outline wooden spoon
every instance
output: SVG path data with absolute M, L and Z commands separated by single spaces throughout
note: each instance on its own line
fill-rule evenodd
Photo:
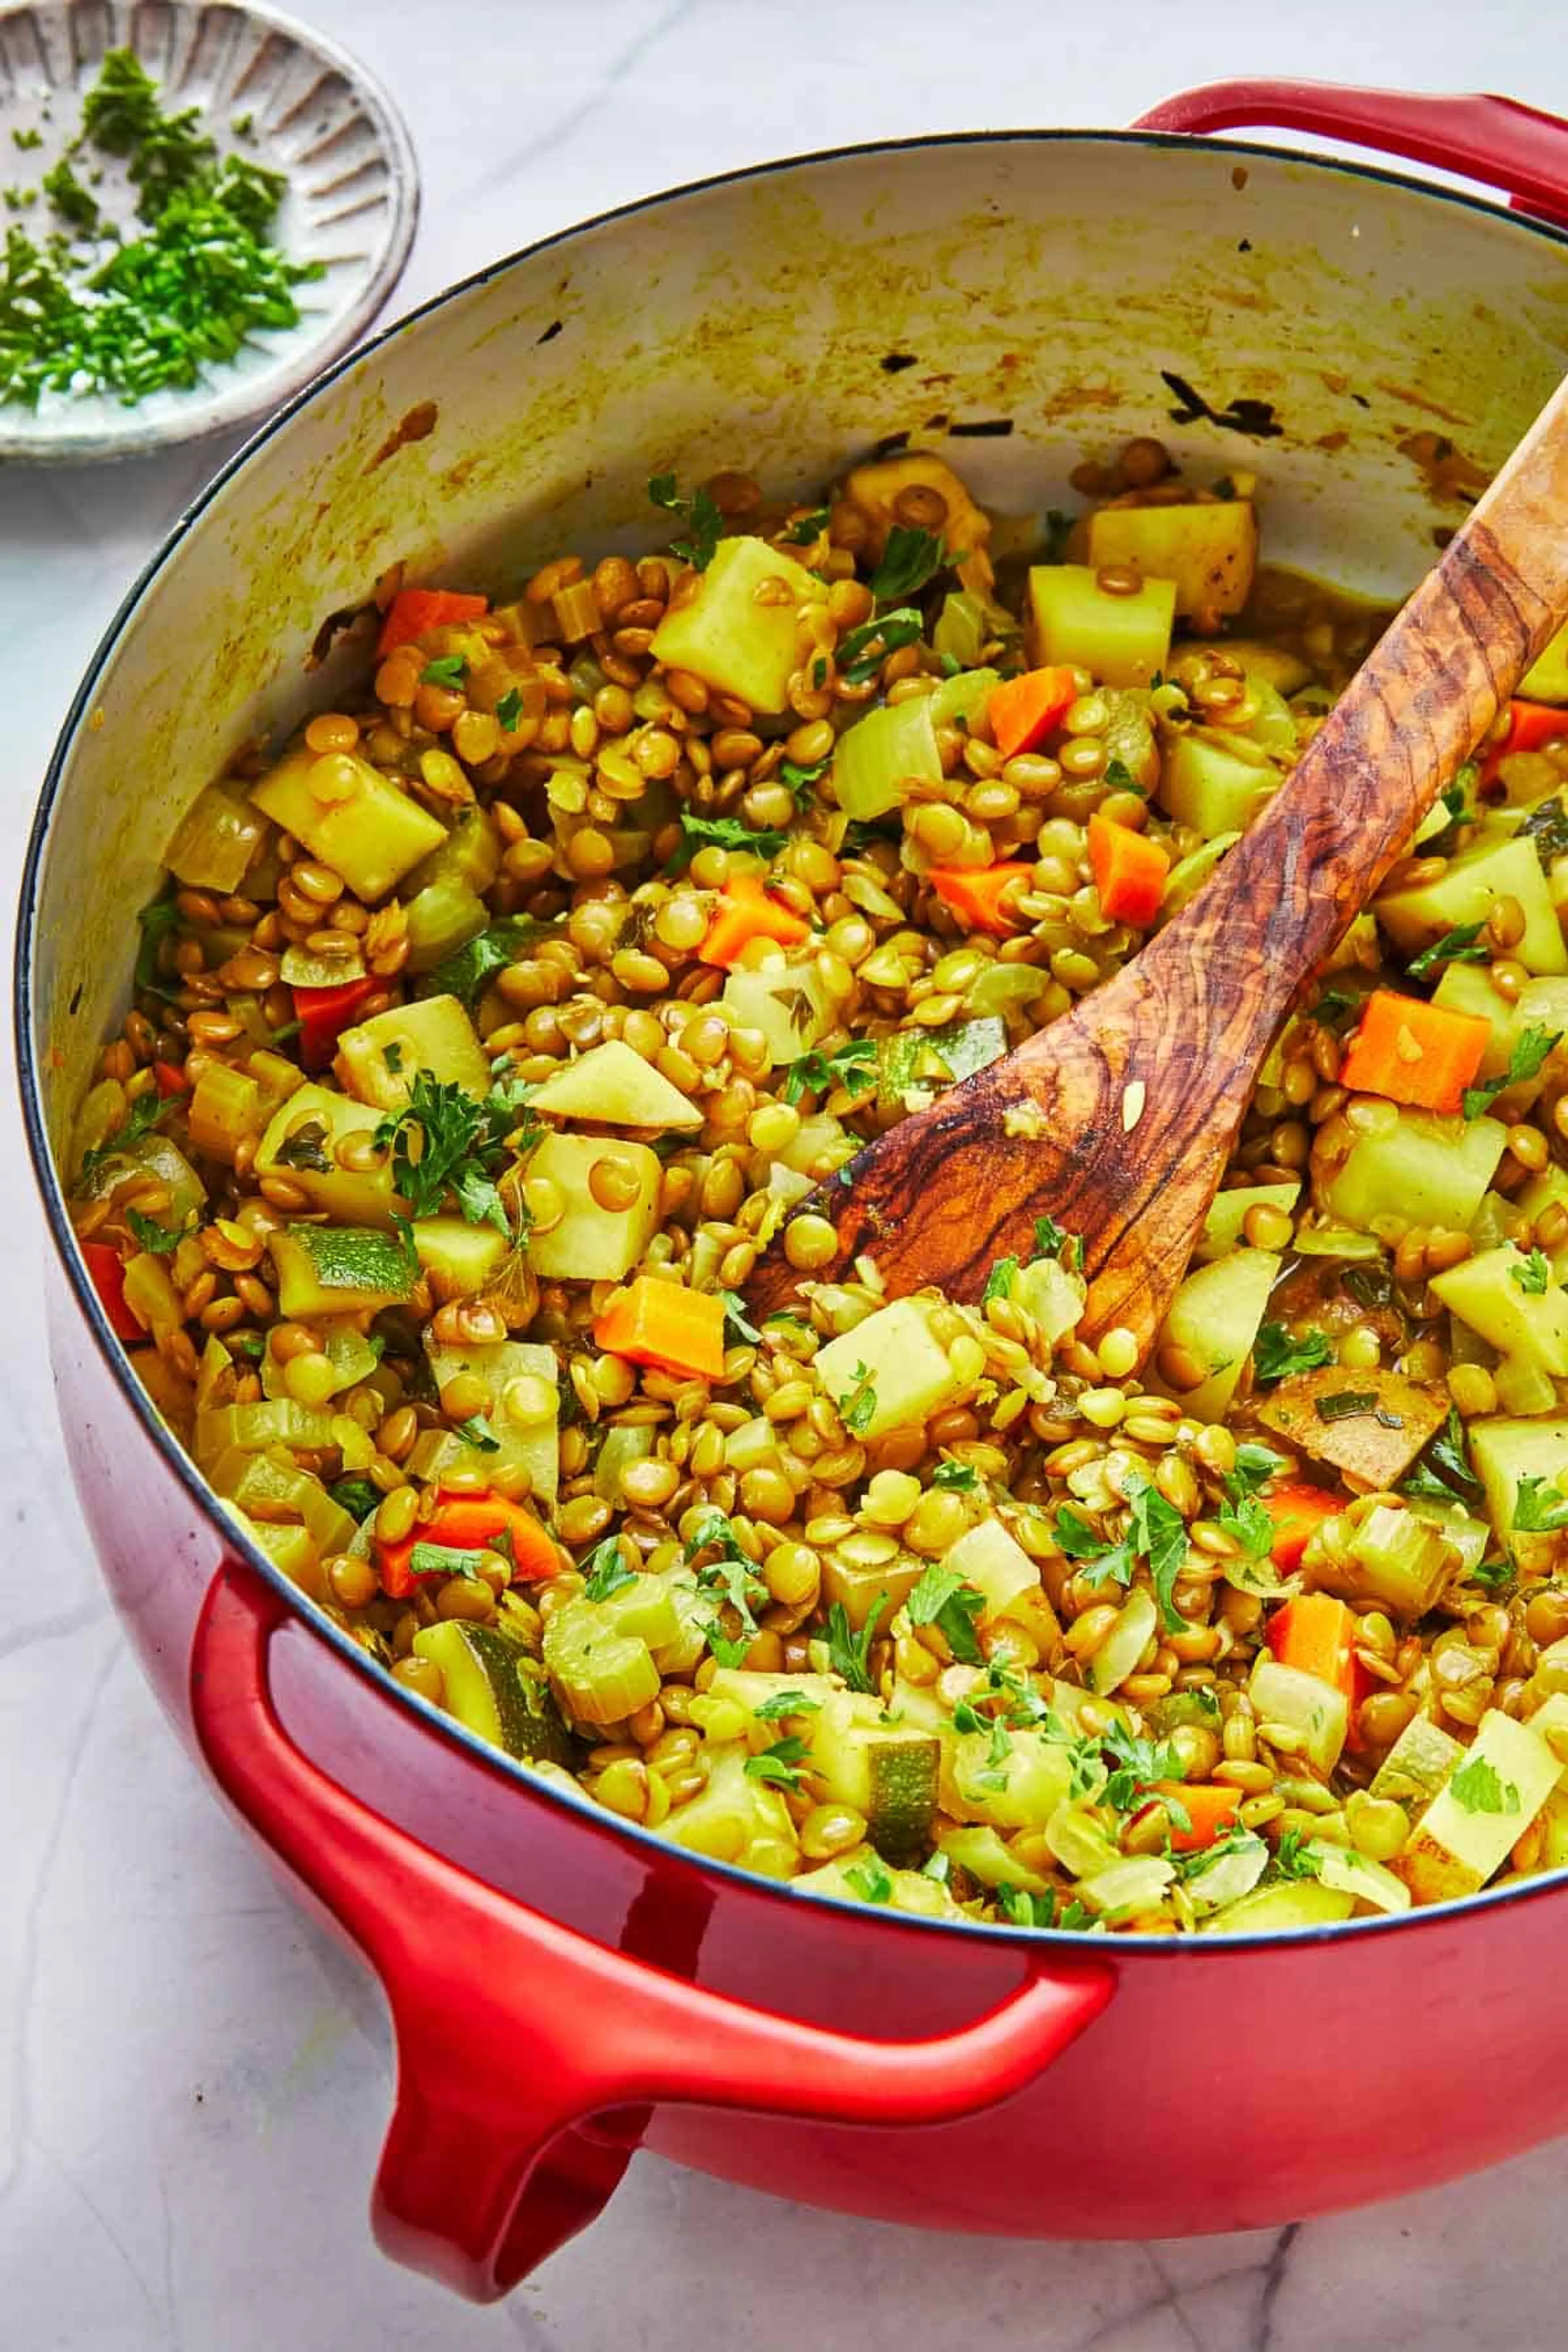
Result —
M 1090 1288 L 1081 1337 L 1125 1326 L 1147 1350 L 1180 1282 L 1233 1147 L 1264 1056 L 1291 1008 L 1548 639 L 1568 622 L 1568 383 L 1563 384 L 1382 638 L 1274 799 L 1196 897 L 1111 980 L 1016 1049 L 874 1139 L 806 1204 L 833 1223 L 839 1247 L 815 1277 L 839 1278 L 859 1253 L 872 1256 L 891 1297 L 933 1284 L 956 1300 L 975 1300 L 998 1256 L 1033 1255 L 1035 1219 L 1047 1213 L 1081 1239 Z M 745 1289 L 754 1312 L 784 1305 L 800 1280 L 779 1237 L 759 1261 Z

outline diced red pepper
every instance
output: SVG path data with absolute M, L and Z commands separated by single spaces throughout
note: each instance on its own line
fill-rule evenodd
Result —
M 520 1580 L 534 1581 L 554 1575 L 564 1563 L 559 1549 L 535 1515 L 510 1499 L 492 1494 L 444 1496 L 431 1518 L 417 1523 L 411 1534 L 394 1543 L 376 1538 L 374 1547 L 383 1591 L 390 1599 L 410 1598 L 419 1580 L 411 1566 L 416 1544 L 432 1544 L 457 1550 L 495 1549 L 499 1538 L 509 1537 L 515 1570 Z
M 301 1065 L 309 1071 L 323 1070 L 331 1061 L 339 1035 L 350 1024 L 358 1010 L 382 985 L 374 976 L 367 975 L 330 987 L 294 986 L 292 992 L 296 1016 L 300 1024 L 299 1044 Z
M 127 1342 L 142 1340 L 147 1334 L 126 1301 L 124 1290 L 124 1266 L 117 1250 L 106 1242 L 88 1241 L 81 1244 L 84 1261 L 115 1337 Z
M 187 1088 L 187 1083 L 183 1070 L 178 1065 L 160 1060 L 153 1063 L 154 1082 L 160 1096 L 166 1099 L 184 1094 Z
M 1481 785 L 1491 783 L 1502 758 L 1515 753 L 1536 750 L 1550 741 L 1568 738 L 1568 709 L 1515 698 L 1508 704 L 1509 732 L 1487 751 L 1481 769 Z
M 476 619 L 489 612 L 487 596 L 437 589 L 403 589 L 396 593 L 384 616 L 377 645 L 377 659 L 382 659 L 401 646 L 416 640 L 437 627 Z

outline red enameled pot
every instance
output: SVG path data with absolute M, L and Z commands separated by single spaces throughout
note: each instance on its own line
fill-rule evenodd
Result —
M 1550 1992 L 1568 1918 L 1568 1886 L 1550 1878 L 1415 1916 L 1248 1943 L 953 1928 L 820 1902 L 684 1854 L 512 1767 L 389 1681 L 243 1544 L 142 1397 L 75 1253 L 51 1155 L 123 1003 L 132 909 L 149 897 L 174 817 L 260 720 L 327 704 L 363 651 L 306 660 L 325 616 L 361 599 L 385 566 L 500 589 L 556 549 L 646 542 L 647 475 L 742 464 L 776 486 L 813 487 L 884 435 L 947 446 L 984 500 L 1005 510 L 1065 503 L 1070 466 L 1151 431 L 1200 472 L 1244 464 L 1263 477 L 1270 555 L 1373 592 L 1399 593 L 1427 562 L 1443 510 L 1406 442 L 1435 427 L 1483 467 L 1500 463 L 1568 362 L 1568 128 L 1510 102 L 1235 82 L 1175 100 L 1131 133 L 1000 134 L 859 150 L 765 168 L 647 203 L 551 240 L 448 293 L 332 371 L 229 464 L 151 564 L 99 651 L 58 741 L 31 844 L 19 929 L 17 1002 L 26 1120 L 59 1255 L 49 1269 L 54 1355 L 68 1443 L 85 1512 L 126 1628 L 173 1721 L 298 1891 L 363 1952 L 384 1985 L 398 2040 L 397 2101 L 373 2207 L 384 2247 L 479 2299 L 498 2296 L 601 2210 L 637 2147 L 816 2205 L 941 2229 L 1070 2238 L 1235 2231 L 1395 2194 L 1489 2163 L 1568 2127 L 1568 2013 Z M 1291 126 L 1461 171 L 1507 194 L 1513 211 L 1372 168 L 1184 134 L 1245 123 Z

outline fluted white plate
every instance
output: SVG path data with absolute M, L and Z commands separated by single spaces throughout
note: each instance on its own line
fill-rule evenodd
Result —
M 0 7 L 0 187 L 35 184 L 79 130 L 81 100 L 108 48 L 130 47 L 159 84 L 166 109 L 198 105 L 218 146 L 288 173 L 289 185 L 269 236 L 294 261 L 323 263 L 325 275 L 295 289 L 300 321 L 290 331 L 258 331 L 232 362 L 211 368 L 190 390 L 159 390 L 129 407 L 110 394 L 45 394 L 37 408 L 0 404 L 0 459 L 79 461 L 132 455 L 247 424 L 268 412 L 357 340 L 386 299 L 406 259 L 417 213 L 417 174 L 408 133 L 388 95 L 364 69 L 314 31 L 258 7 L 192 0 L 34 0 L 34 5 Z M 133 193 L 114 161 L 91 154 L 105 174 L 93 195 L 122 226 L 134 221 Z M 42 201 L 19 215 L 0 210 L 0 236 L 14 218 L 32 232 L 47 218 Z M 22 149 L 12 134 L 37 132 L 43 145 Z M 237 138 L 230 124 L 249 116 L 250 135 Z

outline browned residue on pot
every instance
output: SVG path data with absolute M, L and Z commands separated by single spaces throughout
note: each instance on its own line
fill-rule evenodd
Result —
M 1401 455 L 1408 457 L 1420 468 L 1431 497 L 1442 501 L 1470 505 L 1489 485 L 1491 472 L 1471 461 L 1447 436 L 1422 431 L 1405 437 L 1396 445 Z
M 1461 427 L 1469 425 L 1474 419 L 1447 407 L 1428 395 L 1409 386 L 1376 378 L 1372 388 L 1392 399 L 1418 411 L 1439 417 L 1446 423 Z
M 403 446 L 426 439 L 434 429 L 438 416 L 438 404 L 432 399 L 417 403 L 405 414 L 372 458 L 365 471 L 373 472 L 396 454 Z

